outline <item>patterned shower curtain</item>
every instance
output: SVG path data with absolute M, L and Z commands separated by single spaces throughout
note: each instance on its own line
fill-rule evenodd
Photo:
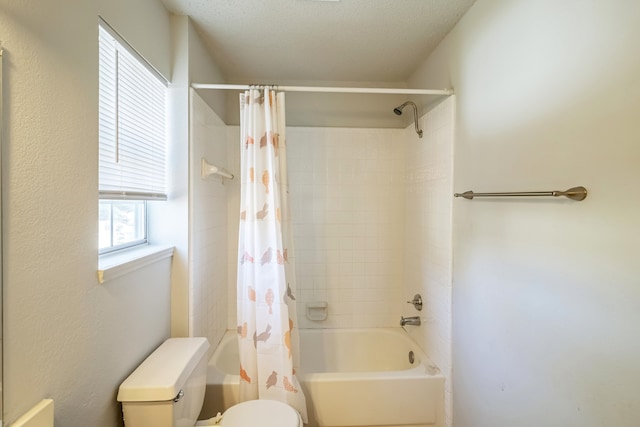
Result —
M 284 402 L 295 408 L 307 423 L 306 400 L 295 374 L 298 364 L 294 262 L 288 206 L 284 104 L 284 94 L 270 89 L 252 89 L 240 95 L 241 189 L 241 204 L 238 255 L 237 296 L 238 328 L 240 359 L 240 400 L 268 399 Z

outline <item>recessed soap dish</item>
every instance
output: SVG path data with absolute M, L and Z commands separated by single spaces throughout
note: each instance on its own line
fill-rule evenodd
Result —
M 316 321 L 323 321 L 327 319 L 328 313 L 328 303 L 325 301 L 316 301 L 312 302 L 306 302 L 306 316 L 309 320 Z

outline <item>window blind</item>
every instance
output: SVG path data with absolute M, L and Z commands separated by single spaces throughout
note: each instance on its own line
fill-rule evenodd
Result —
M 166 200 L 166 95 L 167 89 L 164 82 L 148 69 L 143 60 L 135 56 L 108 32 L 101 26 L 99 30 L 99 195 L 101 199 Z

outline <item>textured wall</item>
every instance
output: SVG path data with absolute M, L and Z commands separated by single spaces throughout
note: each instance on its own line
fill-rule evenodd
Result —
M 454 200 L 453 338 L 454 404 L 453 422 L 456 427 L 521 427 L 547 425 L 572 427 L 637 426 L 640 419 L 640 394 L 637 383 L 640 373 L 640 342 L 636 326 L 640 323 L 640 293 L 637 243 L 640 239 L 640 198 L 629 196 L 630 183 L 640 180 L 640 121 L 640 56 L 636 55 L 640 31 L 640 4 L 634 1 L 478 1 L 410 80 L 410 86 L 456 87 L 456 144 L 454 168 L 455 191 L 561 190 L 583 184 L 590 192 L 586 201 L 554 200 Z
M 97 283 L 98 161 L 97 127 L 98 62 L 97 41 L 98 7 L 96 2 L 69 0 L 54 3 L 27 0 L 18 2 L 2 2 L 0 9 L 0 38 L 4 47 L 5 130 L 3 142 L 3 170 L 4 328 L 5 332 L 3 394 L 5 405 L 5 423 L 9 424 L 43 398 L 54 398 L 56 411 L 56 424 L 73 427 L 88 426 L 104 427 L 118 425 L 121 414 L 114 398 L 118 385 L 169 333 L 169 261 L 164 261 L 103 285 Z M 149 7 L 146 16 L 147 37 L 168 32 L 168 15 L 161 9 Z

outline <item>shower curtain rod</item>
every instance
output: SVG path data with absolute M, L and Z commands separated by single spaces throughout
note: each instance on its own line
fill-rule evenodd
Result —
M 290 86 L 268 85 L 242 85 L 220 84 L 211 84 L 193 83 L 191 88 L 198 89 L 240 90 L 248 90 L 255 87 L 272 87 L 278 90 L 289 92 L 306 92 L 329 93 L 350 93 L 373 94 L 394 94 L 417 95 L 451 95 L 455 92 L 451 89 L 436 90 L 424 89 L 382 88 L 365 88 L 343 87 L 326 87 L 304 86 Z

